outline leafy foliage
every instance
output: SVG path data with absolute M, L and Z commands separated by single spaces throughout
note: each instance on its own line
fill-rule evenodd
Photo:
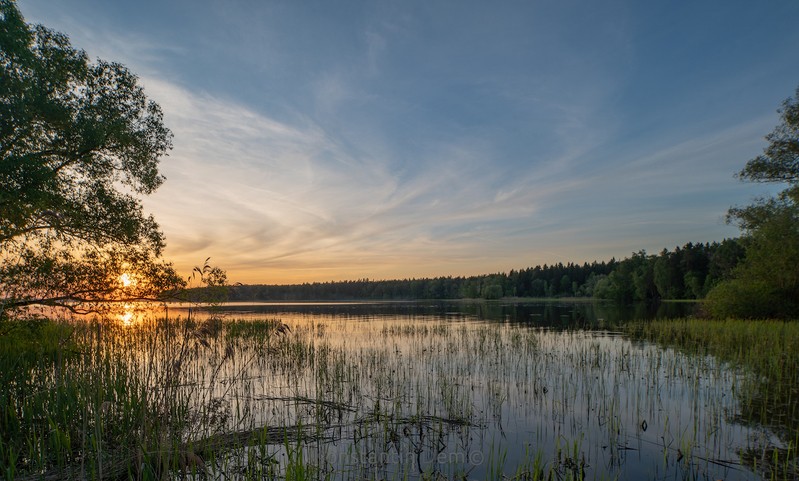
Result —
M 764 150 L 763 154 L 750 160 L 739 174 L 742 179 L 757 182 L 778 182 L 790 184 L 792 188 L 796 189 L 799 182 L 799 88 L 797 88 L 794 98 L 786 99 L 779 111 L 782 122 L 769 134 L 765 137 L 769 144 Z
M 642 301 L 662 299 L 700 299 L 719 282 L 727 278 L 743 256 L 744 248 L 736 239 L 728 239 L 718 243 L 689 243 L 672 251 L 663 250 L 659 255 L 647 255 L 645 251 L 634 253 L 632 257 L 621 261 L 611 274 L 598 282 L 594 292 L 595 297 L 623 302 Z
M 119 64 L 100 60 L 90 64 L 86 53 L 71 46 L 68 37 L 39 25 L 27 25 L 13 1 L 0 0 L 0 186 L 0 311 L 34 304 L 59 305 L 75 310 L 96 310 L 102 301 L 150 298 L 181 285 L 182 281 L 160 257 L 165 241 L 153 217 L 144 214 L 139 196 L 153 193 L 164 181 L 158 170 L 159 159 L 170 150 L 172 133 L 164 125 L 160 107 L 147 99 L 134 74 Z M 120 284 L 119 276 L 128 271 L 137 277 L 136 282 Z
M 228 300 L 230 286 L 227 279 L 227 274 L 223 269 L 209 264 L 210 257 L 204 261 L 203 267 L 194 267 L 193 271 L 186 281 L 190 288 L 180 293 L 179 296 L 181 300 L 195 304 L 201 304 L 213 310 L 219 307 Z M 195 286 L 199 283 L 200 287 Z
M 742 180 L 761 182 L 787 183 L 788 187 L 775 198 L 761 199 L 749 206 L 730 209 L 728 219 L 739 224 L 745 234 L 746 258 L 735 271 L 732 279 L 720 285 L 709 294 L 707 306 L 710 313 L 717 317 L 797 317 L 799 308 L 799 88 L 795 97 L 785 101 L 781 110 L 781 123 L 765 138 L 769 143 L 763 154 L 749 161 L 739 175 Z
M 769 284 L 758 279 L 744 279 L 739 277 L 723 282 L 708 294 L 705 303 L 705 309 L 713 317 L 719 319 L 729 319 L 739 317 L 762 319 L 777 317 L 783 310 L 778 294 Z

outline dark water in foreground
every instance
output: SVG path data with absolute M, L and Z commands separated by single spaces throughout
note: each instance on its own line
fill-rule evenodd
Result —
M 739 408 L 735 391 L 745 384 L 747 373 L 733 369 L 707 356 L 696 356 L 626 338 L 614 328 L 630 319 L 690 315 L 693 304 L 663 304 L 653 311 L 591 303 L 429 302 L 399 303 L 265 304 L 227 305 L 218 314 L 230 319 L 281 319 L 292 331 L 275 346 L 273 357 L 239 367 L 236 376 L 248 380 L 242 393 L 229 382 L 221 392 L 237 411 L 247 412 L 252 425 L 298 424 L 316 426 L 321 439 L 282 446 L 261 453 L 285 470 L 301 453 L 303 462 L 312 466 L 315 479 L 534 479 L 536 472 L 555 479 L 760 479 L 739 460 L 739 452 L 766 444 L 781 446 L 781 441 L 766 429 L 736 421 Z M 172 307 L 169 316 L 188 316 L 188 309 Z

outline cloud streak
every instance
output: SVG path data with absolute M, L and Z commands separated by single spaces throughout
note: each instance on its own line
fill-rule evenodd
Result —
M 652 209 L 635 199 L 655 199 L 659 193 L 676 197 L 710 187 L 704 179 L 719 172 L 719 158 L 753 146 L 752 133 L 762 131 L 763 119 L 687 140 L 641 155 L 586 176 L 576 175 L 575 165 L 593 161 L 592 147 L 600 144 L 602 133 L 568 149 L 564 156 L 544 163 L 506 169 L 493 163 L 494 146 L 478 139 L 426 142 L 411 174 L 392 173 L 392 159 L 363 154 L 363 148 L 351 149 L 318 124 L 308 120 L 299 125 L 289 125 L 232 102 L 149 78 L 144 80 L 149 93 L 162 104 L 176 135 L 176 149 L 163 166 L 169 181 L 148 203 L 167 232 L 170 256 L 184 269 L 209 255 L 245 282 L 270 281 L 270 275 L 286 281 L 474 273 L 494 267 L 511 268 L 518 263 L 587 260 L 606 253 L 619 256 L 618 235 L 625 232 L 641 248 L 656 248 L 679 242 L 706 221 L 670 215 L 668 198 Z M 686 177 L 681 171 L 698 162 L 703 165 L 697 178 Z M 716 183 L 730 191 L 729 175 L 723 175 Z M 602 214 L 588 221 L 583 215 L 598 210 Z M 582 203 L 584 211 L 565 206 Z M 375 140 L 364 138 L 362 146 Z
M 145 202 L 167 234 L 167 254 L 184 272 L 209 256 L 238 282 L 278 282 L 476 274 L 546 263 L 605 259 L 643 249 L 653 251 L 691 241 L 710 241 L 737 234 L 721 220 L 726 209 L 768 189 L 739 183 L 732 174 L 762 148 L 762 137 L 777 119 L 772 110 L 795 88 L 799 65 L 786 63 L 799 39 L 793 22 L 799 7 L 781 3 L 768 10 L 744 4 L 729 7 L 725 22 L 710 21 L 715 13 L 686 6 L 667 10 L 638 2 L 614 0 L 611 7 L 587 7 L 581 3 L 469 5 L 442 3 L 392 5 L 354 2 L 318 5 L 313 12 L 300 3 L 257 3 L 244 8 L 199 0 L 189 10 L 184 3 L 143 3 L 29 0 L 22 8 L 31 19 L 70 33 L 74 44 L 99 57 L 121 61 L 140 74 L 147 93 L 163 107 L 167 124 L 175 133 L 175 149 L 161 163 L 168 182 Z
M 429 145 L 420 164 L 427 167 L 404 177 L 390 174 L 389 161 L 369 157 L 368 162 L 353 155 L 312 122 L 300 127 L 283 124 L 238 105 L 191 92 L 155 79 L 144 79 L 148 91 L 164 108 L 176 136 L 175 150 L 162 166 L 168 181 L 147 203 L 162 224 L 169 240 L 168 254 L 183 268 L 209 255 L 222 265 L 235 266 L 236 274 L 251 282 L 272 268 L 284 274 L 295 266 L 301 272 L 320 265 L 335 278 L 360 277 L 405 266 L 404 276 L 462 271 L 465 264 L 479 259 L 484 243 L 503 236 L 504 223 L 527 223 L 550 197 L 579 188 L 585 182 L 578 179 L 510 182 L 505 173 L 498 173 L 489 160 L 493 154 L 477 144 L 464 143 Z

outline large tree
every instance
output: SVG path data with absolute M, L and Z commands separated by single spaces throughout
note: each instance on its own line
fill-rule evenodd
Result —
M 799 317 L 799 88 L 795 96 L 786 100 L 779 111 L 781 121 L 766 138 L 768 144 L 762 155 L 750 160 L 739 174 L 740 179 L 748 181 L 788 184 L 777 197 L 760 199 L 750 206 L 730 209 L 729 220 L 738 223 L 744 233 L 745 259 L 734 271 L 733 278 L 720 284 L 708 294 L 708 307 L 711 313 L 720 317 Z
M 75 310 L 96 309 L 103 301 L 153 298 L 182 285 L 170 264 L 160 259 L 165 242 L 156 221 L 142 211 L 141 196 L 154 192 L 164 180 L 158 169 L 159 159 L 171 149 L 171 131 L 164 125 L 162 112 L 157 104 L 148 100 L 135 75 L 118 63 L 102 61 L 90 62 L 85 52 L 72 47 L 68 37 L 39 25 L 28 25 L 12 0 L 0 0 L 0 313 L 31 304 L 59 305 Z

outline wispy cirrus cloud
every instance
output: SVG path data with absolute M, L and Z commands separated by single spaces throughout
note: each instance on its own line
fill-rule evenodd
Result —
M 716 11 L 689 4 L 667 7 L 624 0 L 588 7 L 583 2 L 471 5 L 457 3 L 389 4 L 348 2 L 319 4 L 260 2 L 245 7 L 219 2 L 116 2 L 27 0 L 21 8 L 34 20 L 70 34 L 74 44 L 95 57 L 119 61 L 141 76 L 146 92 L 164 108 L 167 125 L 175 132 L 175 149 L 162 162 L 167 183 L 145 202 L 167 233 L 167 255 L 185 270 L 210 256 L 238 282 L 276 282 L 482 273 L 543 263 L 593 260 L 737 234 L 722 218 L 727 208 L 769 188 L 741 185 L 732 175 L 761 148 L 762 138 L 776 120 L 772 110 L 794 89 L 799 67 L 786 61 L 799 36 L 792 22 L 798 7 L 783 2 L 766 9 L 741 3 L 729 8 L 719 23 Z
M 408 263 L 413 257 L 416 270 L 424 262 L 440 264 L 472 257 L 480 246 L 468 241 L 468 226 L 527 217 L 552 186 L 520 193 L 503 191 L 503 178 L 491 170 L 490 154 L 473 145 L 430 145 L 425 168 L 403 178 L 390 172 L 390 162 L 371 157 L 364 159 L 346 149 L 311 121 L 298 126 L 281 123 L 242 106 L 207 95 L 199 95 L 160 80 L 144 78 L 148 93 L 164 107 L 167 121 L 175 133 L 175 149 L 162 165 L 168 182 L 146 202 L 164 227 L 169 243 L 168 254 L 183 268 L 210 254 L 220 264 L 235 266 L 240 277 L 252 280 L 270 268 L 285 269 L 291 265 L 338 265 L 333 276 L 346 277 L 379 269 L 394 256 Z

